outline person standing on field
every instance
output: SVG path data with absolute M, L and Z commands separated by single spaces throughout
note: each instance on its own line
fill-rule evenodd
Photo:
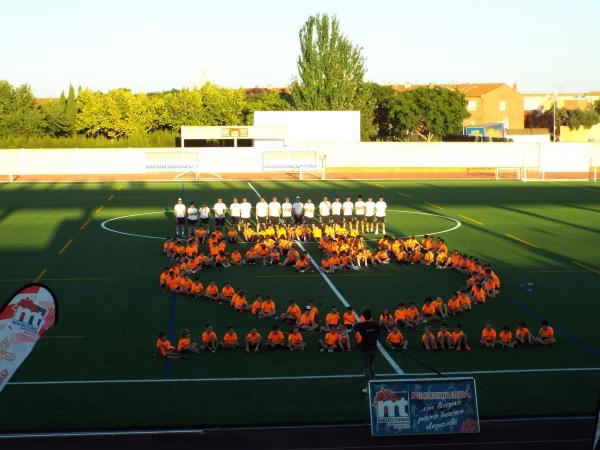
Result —
M 186 205 L 183 203 L 182 198 L 178 198 L 177 202 L 174 207 L 174 212 L 176 223 L 176 234 L 179 238 L 184 237 L 184 229 L 186 221 Z
M 293 214 L 294 222 L 297 225 L 301 225 L 303 222 L 304 209 L 304 205 L 301 200 L 299 196 L 296 196 L 295 200 L 292 206 L 293 210 Z
M 387 205 L 385 201 L 383 196 L 379 196 L 379 200 L 375 205 L 375 217 L 376 215 L 375 234 L 377 235 L 379 231 L 379 226 L 381 223 L 382 229 L 382 234 L 385 235 L 386 233 L 386 225 L 385 223 L 386 219 L 386 215 Z
M 187 209 L 187 216 L 188 232 L 188 236 L 192 236 L 197 226 L 198 216 L 198 209 L 192 201 Z
M 223 231 L 225 227 L 226 221 L 226 215 L 227 207 L 225 203 L 223 203 L 222 198 L 218 198 L 216 202 L 213 207 L 213 211 L 215 216 L 215 225 L 216 229 Z
M 363 322 L 354 323 L 353 330 L 356 333 L 360 333 L 362 339 L 359 345 L 361 361 L 362 361 L 366 383 L 366 387 L 363 389 L 363 393 L 367 392 L 368 385 L 369 381 L 375 377 L 375 373 L 374 362 L 378 339 L 381 333 L 381 328 L 372 318 L 372 310 L 366 307 L 362 312 Z

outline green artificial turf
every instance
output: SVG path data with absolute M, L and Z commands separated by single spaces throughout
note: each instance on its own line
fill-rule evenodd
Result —
M 366 421 L 368 415 L 360 377 L 283 380 L 276 377 L 361 374 L 358 354 L 321 354 L 316 347 L 317 335 L 306 336 L 306 352 L 246 354 L 242 352 L 216 352 L 169 363 L 153 355 L 157 332 L 190 328 L 196 340 L 206 323 L 212 323 L 221 337 L 226 325 L 234 325 L 240 335 L 255 324 L 264 337 L 273 322 L 257 320 L 248 314 L 236 314 L 225 306 L 179 296 L 174 300 L 158 288 L 158 275 L 166 264 L 160 240 L 112 233 L 100 228 L 100 222 L 116 217 L 148 213 L 111 222 L 110 227 L 128 233 L 160 237 L 173 234 L 173 219 L 169 213 L 176 198 L 212 204 L 221 195 L 227 204 L 234 195 L 256 201 L 256 195 L 246 182 L 128 183 L 104 184 L 0 184 L 0 298 L 4 299 L 46 269 L 43 280 L 59 296 L 60 322 L 40 341 L 11 382 L 90 380 L 146 380 L 209 379 L 205 381 L 99 384 L 9 384 L 0 394 L 0 431 L 199 426 Z M 502 295 L 462 316 L 448 320 L 451 327 L 460 321 L 474 345 L 485 320 L 492 320 L 496 327 L 525 320 L 534 331 L 543 317 L 551 321 L 558 333 L 558 345 L 553 348 L 483 350 L 473 345 L 473 352 L 427 353 L 418 347 L 418 333 L 408 332 L 409 353 L 389 352 L 406 374 L 439 371 L 485 371 L 600 367 L 600 342 L 597 331 L 599 271 L 600 187 L 592 183 L 550 183 L 422 181 L 368 182 L 276 182 L 256 181 L 251 185 L 264 196 L 311 196 L 318 202 L 323 195 L 385 195 L 389 207 L 388 220 L 392 233 L 420 234 L 445 230 L 457 225 L 453 218 L 463 223 L 458 229 L 442 234 L 451 250 L 456 249 L 492 264 L 502 281 Z M 483 417 L 593 413 L 600 387 L 600 371 L 476 374 L 480 412 Z M 420 266 L 392 265 L 329 275 L 341 295 L 356 309 L 371 305 L 377 315 L 383 307 L 414 300 L 420 305 L 425 297 L 441 295 L 445 299 L 465 282 L 464 274 Z M 220 286 L 226 281 L 251 293 L 272 294 L 280 311 L 291 297 L 303 305 L 313 298 L 324 307 L 342 303 L 317 273 L 297 274 L 290 268 L 246 266 L 210 269 L 199 274 L 204 283 L 214 277 Z M 378 354 L 377 372 L 393 374 L 391 366 Z M 304 246 L 319 262 L 321 257 L 314 243 Z M 219 380 L 223 378 L 274 377 L 266 380 Z M 531 293 L 519 286 L 533 282 Z M 59 255 L 70 238 L 73 242 Z

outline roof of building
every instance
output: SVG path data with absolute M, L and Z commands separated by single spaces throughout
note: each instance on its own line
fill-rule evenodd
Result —
M 392 84 L 391 87 L 398 91 L 404 91 L 414 89 L 420 87 L 440 87 L 461 92 L 468 97 L 480 97 L 503 86 L 509 86 L 505 83 L 465 83 L 461 84 L 420 84 L 410 85 Z

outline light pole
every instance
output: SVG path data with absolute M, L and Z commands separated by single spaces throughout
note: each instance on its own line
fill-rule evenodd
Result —
M 553 99 L 553 143 L 557 142 L 556 141 L 556 105 L 557 95 L 555 91 Z

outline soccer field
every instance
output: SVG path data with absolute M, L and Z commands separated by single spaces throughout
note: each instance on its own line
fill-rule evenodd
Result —
M 426 352 L 418 346 L 420 333 L 408 331 L 409 349 L 406 353 L 390 351 L 391 363 L 379 352 L 376 361 L 377 373 L 389 376 L 433 375 L 432 368 L 442 373 L 475 375 L 482 417 L 593 414 L 600 390 L 600 341 L 598 327 L 600 272 L 600 187 L 593 183 L 465 181 L 271 181 L 241 182 L 219 182 L 0 184 L 0 297 L 4 300 L 21 286 L 38 278 L 58 295 L 59 322 L 37 346 L 0 396 L 0 431 L 170 427 L 199 427 L 297 423 L 365 422 L 368 418 L 359 358 L 356 353 L 320 353 L 317 348 L 318 333 L 305 336 L 308 346 L 304 352 L 267 352 L 248 354 L 240 351 L 195 355 L 186 360 L 166 361 L 153 354 L 157 332 L 166 331 L 175 342 L 181 328 L 190 328 L 196 341 L 206 322 L 213 323 L 220 338 L 228 324 L 236 327 L 239 336 L 255 325 L 265 338 L 273 322 L 259 320 L 249 314 L 237 314 L 225 306 L 166 293 L 158 288 L 158 275 L 168 262 L 162 253 L 162 238 L 175 233 L 171 209 L 177 197 L 212 205 L 219 196 L 228 204 L 234 195 L 255 202 L 257 194 L 321 199 L 323 195 L 386 196 L 390 234 L 432 234 L 445 238 L 448 247 L 491 263 L 502 282 L 502 293 L 471 312 L 448 320 L 450 327 L 460 322 L 474 345 L 486 320 L 491 320 L 496 328 L 524 321 L 536 332 L 542 319 L 548 319 L 557 332 L 557 346 L 548 348 L 482 349 L 476 344 L 471 352 Z M 213 277 L 220 286 L 226 281 L 253 294 L 272 294 L 280 312 L 292 297 L 302 306 L 313 300 L 323 304 L 322 311 L 345 300 L 357 310 L 370 305 L 377 316 L 383 307 L 394 308 L 399 301 L 422 303 L 425 297 L 441 295 L 446 301 L 451 293 L 465 284 L 466 276 L 455 271 L 393 264 L 323 276 L 317 272 L 298 274 L 291 268 L 252 266 L 207 269 L 198 275 L 204 285 Z M 318 262 L 322 259 L 316 244 L 303 245 Z

